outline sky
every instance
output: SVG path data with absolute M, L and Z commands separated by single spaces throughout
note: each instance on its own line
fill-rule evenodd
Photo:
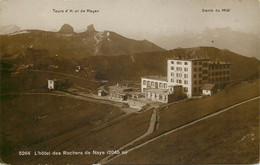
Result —
M 187 31 L 196 33 L 202 31 L 206 28 L 223 28 L 228 27 L 234 30 L 249 33 L 257 33 L 259 30 L 259 0 L 0 0 L 0 25 L 16 25 L 24 29 L 59 30 L 64 23 L 67 23 L 74 27 L 75 30 L 85 29 L 89 24 L 94 24 L 96 30 L 100 31 L 107 30 L 114 31 L 125 36 L 136 39 L 144 39 L 151 35 L 169 36 Z M 202 12 L 203 9 L 211 9 L 215 11 L 217 9 L 230 9 L 230 12 Z M 52 10 L 61 10 L 72 9 L 74 12 L 69 13 L 57 13 Z M 95 13 L 86 13 L 75 12 L 77 10 L 88 10 L 99 10 Z

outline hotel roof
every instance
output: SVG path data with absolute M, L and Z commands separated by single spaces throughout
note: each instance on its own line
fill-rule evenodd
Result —
M 145 76 L 140 78 L 143 78 L 155 80 L 162 81 L 166 81 L 167 83 L 167 77 L 157 76 Z
M 161 94 L 167 94 L 168 93 L 168 89 L 157 89 L 151 88 L 146 90 L 147 92 L 151 92 Z
M 213 84 L 205 84 L 202 86 L 202 90 L 211 90 L 216 86 Z
M 216 61 L 209 61 L 209 64 L 218 64 L 225 65 L 223 64 L 231 65 L 231 63 L 230 62 Z
M 169 60 L 173 60 L 186 61 L 209 61 L 209 59 L 207 58 L 197 58 L 187 59 L 183 59 L 171 58 L 166 59 Z

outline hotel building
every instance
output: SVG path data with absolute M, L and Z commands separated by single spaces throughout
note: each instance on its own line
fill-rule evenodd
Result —
M 221 88 L 228 84 L 230 80 L 230 67 L 231 63 L 225 62 L 213 62 L 208 59 L 167 59 L 167 77 L 159 77 L 155 78 L 151 77 L 142 77 L 141 91 L 145 93 L 145 91 L 152 88 L 159 89 L 168 89 L 169 93 L 174 93 L 174 86 L 182 86 L 182 93 L 186 95 L 189 98 L 195 95 L 200 95 L 202 92 L 202 88 L 204 84 L 214 84 L 217 88 Z

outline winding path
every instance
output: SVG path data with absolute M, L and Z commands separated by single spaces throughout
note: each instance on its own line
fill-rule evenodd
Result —
M 147 129 L 146 133 L 130 142 L 124 145 L 118 149 L 117 150 L 121 151 L 128 147 L 128 146 L 132 145 L 136 142 L 140 140 L 154 132 L 156 124 L 157 113 L 155 108 L 154 110 L 153 108 L 153 113 L 152 113 L 148 129 Z M 104 164 L 108 162 L 109 161 L 113 160 L 115 158 L 119 157 L 119 155 L 115 156 L 116 155 L 109 155 L 99 161 L 99 164 Z

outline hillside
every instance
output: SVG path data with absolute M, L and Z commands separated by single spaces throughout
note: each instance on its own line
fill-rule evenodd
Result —
M 148 41 L 144 40 L 137 40 L 129 39 L 118 34 L 114 32 L 108 31 L 101 31 L 103 32 L 96 31 L 93 25 L 89 25 L 86 31 L 81 33 L 75 33 L 73 27 L 65 23 L 58 32 L 54 32 L 37 30 L 24 30 L 9 34 L 9 35 L 0 35 L 1 47 L 1 53 L 0 57 L 8 57 L 13 56 L 24 51 L 28 48 L 39 49 L 44 49 L 48 50 L 51 56 L 61 56 L 67 58 L 80 59 L 85 58 L 89 56 L 95 56 L 99 55 L 106 56 L 112 56 L 134 54 L 134 53 L 143 52 L 164 51 L 164 49 Z
M 212 47 L 198 47 L 196 48 L 182 48 L 161 52 L 139 53 L 126 56 L 125 55 L 119 56 L 90 56 L 80 60 L 68 59 L 58 56 L 52 56 L 48 50 L 27 49 L 23 52 L 15 56 L 2 58 L 2 62 L 12 65 L 12 73 L 19 72 L 28 69 L 46 70 L 71 74 L 89 79 L 105 79 L 114 81 L 127 80 L 139 80 L 141 76 L 152 75 L 166 75 L 166 60 L 173 57 L 178 58 L 208 58 L 211 60 L 227 61 L 232 63 L 231 70 L 231 80 L 240 80 L 256 78 L 259 74 L 259 61 L 255 58 L 250 58 L 242 56 L 227 50 L 223 50 Z
M 250 58 L 242 56 L 227 50 L 223 50 L 212 47 L 198 47 L 196 48 L 181 48 L 163 52 L 141 53 L 135 54 L 131 56 L 104 57 L 90 57 L 83 60 L 82 64 L 92 65 L 97 72 L 96 78 L 101 79 L 119 80 L 126 79 L 134 79 L 139 80 L 140 76 L 153 75 L 162 75 L 166 76 L 166 65 L 167 58 L 187 58 L 185 59 L 201 57 L 202 58 L 208 58 L 211 60 L 227 61 L 232 63 L 231 70 L 231 79 L 235 80 L 242 79 L 248 79 L 253 78 L 258 76 L 259 72 L 259 61 L 255 58 Z

